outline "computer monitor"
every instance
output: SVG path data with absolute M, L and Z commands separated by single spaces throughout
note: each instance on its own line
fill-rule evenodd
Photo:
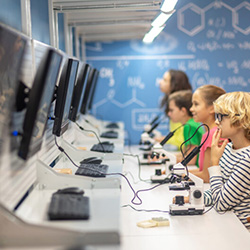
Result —
M 45 53 L 37 69 L 36 73 L 31 90 L 30 90 L 24 119 L 23 124 L 23 130 L 21 133 L 21 140 L 19 149 L 18 154 L 22 159 L 26 159 L 33 155 L 40 150 L 42 142 L 42 138 L 44 133 L 48 118 L 48 114 L 51 104 L 61 65 L 62 59 L 62 55 L 58 52 L 52 48 L 48 48 Z
M 71 58 L 67 58 L 62 71 L 57 91 L 56 99 L 54 124 L 53 127 L 53 131 L 52 131 L 54 135 L 59 136 L 63 134 L 67 129 L 68 128 L 69 118 L 68 120 L 72 96 L 76 78 L 79 62 L 79 61 Z
M 24 53 L 27 42 L 27 38 L 12 30 L 6 26 L 0 24 L 0 155 L 2 155 L 3 150 L 7 150 L 5 144 L 7 137 L 10 133 L 9 129 L 10 127 L 11 116 L 11 112 L 15 103 L 15 98 L 17 90 L 20 71 Z
M 72 100 L 69 115 L 69 119 L 74 122 L 75 122 L 78 120 L 80 111 L 80 105 L 83 99 L 85 86 L 86 81 L 89 69 L 89 65 L 87 64 L 83 64 L 81 68 L 77 77 L 76 83 L 74 88 Z
M 87 80 L 86 87 L 82 103 L 80 111 L 82 114 L 86 114 L 88 110 L 88 105 L 91 92 L 91 87 L 92 89 L 95 78 L 96 74 L 96 70 L 95 68 L 91 68 L 89 73 L 88 76 Z
M 93 102 L 95 92 L 96 88 L 99 75 L 99 71 L 97 70 L 95 70 L 93 82 L 92 84 L 90 96 L 88 104 L 87 110 L 91 110 Z

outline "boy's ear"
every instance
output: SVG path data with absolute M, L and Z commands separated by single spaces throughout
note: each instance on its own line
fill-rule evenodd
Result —
M 185 114 L 188 113 L 186 108 L 184 107 L 183 107 L 180 109 L 181 111 L 182 112 Z

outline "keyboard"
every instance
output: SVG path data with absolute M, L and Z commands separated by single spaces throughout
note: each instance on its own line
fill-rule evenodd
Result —
M 76 175 L 88 176 L 93 177 L 99 178 L 100 177 L 105 177 L 108 170 L 108 165 L 102 164 L 88 164 L 84 163 L 86 164 L 81 164 L 79 168 L 77 170 L 75 174 Z
M 103 152 L 109 153 L 113 153 L 114 148 L 114 144 L 102 144 L 98 143 L 100 144 L 94 144 L 90 150 L 92 151 Z
M 89 197 L 83 196 L 80 194 L 66 194 L 54 193 L 51 199 L 50 206 L 49 204 L 48 216 L 50 220 L 85 220 L 89 219 Z
M 99 136 L 101 137 L 104 138 L 118 138 L 118 132 L 114 131 L 108 131 L 103 133 Z
M 116 123 L 110 123 L 105 127 L 108 128 L 119 128 L 118 124 Z

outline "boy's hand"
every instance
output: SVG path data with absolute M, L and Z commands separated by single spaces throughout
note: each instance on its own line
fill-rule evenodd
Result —
M 213 135 L 211 147 L 211 166 L 219 165 L 219 161 L 221 157 L 228 142 L 228 140 L 220 140 L 221 134 L 221 129 L 218 128 L 216 132 Z

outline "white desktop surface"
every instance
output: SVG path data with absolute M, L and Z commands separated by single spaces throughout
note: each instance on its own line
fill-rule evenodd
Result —
M 238 249 L 245 250 L 250 249 L 250 233 L 233 213 L 229 211 L 222 215 L 218 213 L 213 209 L 204 215 L 184 216 L 172 216 L 166 213 L 152 212 L 136 212 L 131 207 L 121 208 L 121 250 L 127 250 L 131 249 L 142 250 L 150 249 L 155 250 L 162 249 L 179 250 L 183 249 L 188 250 L 205 250 L 218 249 L 233 250 Z M 153 190 L 145 192 L 138 193 L 143 202 L 139 207 L 130 203 L 133 196 L 132 192 L 123 178 L 122 182 L 121 205 L 129 204 L 138 209 L 148 209 L 169 210 L 169 205 L 172 201 L 172 197 L 178 192 L 168 191 L 168 184 L 160 186 Z M 169 219 L 170 225 L 166 227 L 142 228 L 138 227 L 136 223 L 142 221 L 151 219 L 153 217 L 165 217 Z M 128 171 L 133 174 L 136 181 L 138 181 L 138 169 L 137 160 L 132 157 L 125 157 L 124 172 Z M 147 166 L 142 166 L 141 171 L 141 177 L 146 180 L 154 173 L 154 169 L 159 167 Z M 141 182 L 134 184 L 132 178 L 128 175 L 133 187 L 137 190 L 154 186 L 156 184 L 149 184 Z M 132 147 L 130 151 L 134 154 L 138 151 L 136 147 Z
M 82 232 L 97 232 L 95 231 L 104 232 L 119 232 L 119 223 L 119 189 L 85 189 L 85 196 L 89 196 L 90 206 L 90 220 L 68 221 L 49 221 L 47 217 L 47 212 L 50 201 L 52 194 L 57 190 L 44 190 L 34 189 L 21 206 L 16 213 L 18 215 L 26 221 L 32 223 L 36 223 L 42 225 L 46 225 L 58 227 L 62 227 L 67 229 L 78 230 Z M 107 224 L 107 218 L 111 218 L 110 219 Z
M 79 147 L 85 147 L 87 151 L 90 151 L 93 145 L 95 144 L 99 144 L 99 141 L 100 140 L 102 142 L 109 141 L 109 142 L 114 144 L 114 153 L 123 153 L 124 149 L 123 144 L 124 146 L 124 140 L 119 138 L 115 139 L 109 138 L 103 138 L 99 136 L 99 139 L 97 139 L 93 133 L 87 132 L 77 131 L 77 130 L 75 131 L 76 135 L 76 139 L 74 142 L 74 146 L 78 148 Z

